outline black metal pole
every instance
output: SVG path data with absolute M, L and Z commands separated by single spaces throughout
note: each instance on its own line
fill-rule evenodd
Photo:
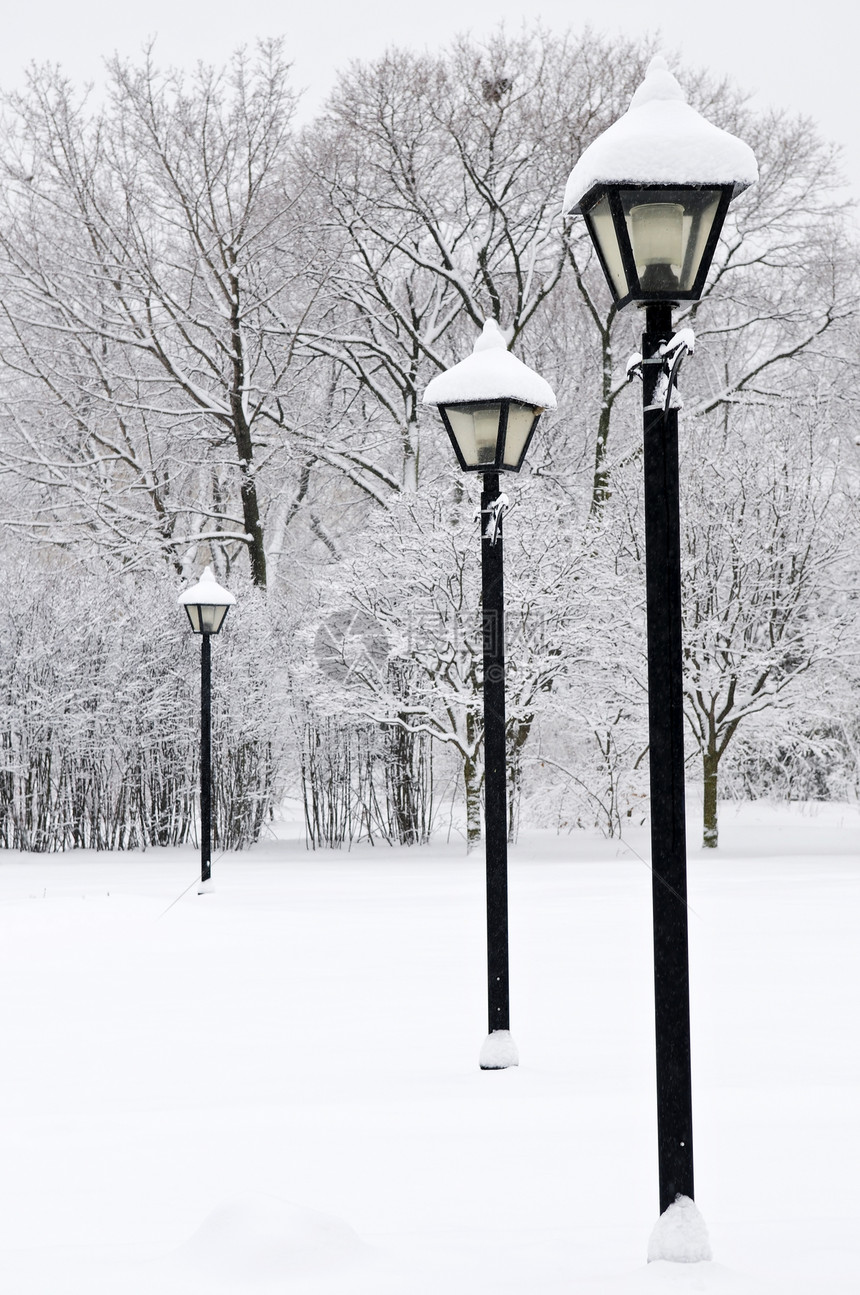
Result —
M 672 306 L 660 304 L 647 306 L 643 344 L 644 460 L 652 870 L 659 1182 L 661 1214 L 680 1195 L 694 1197 L 693 1162 L 684 775 L 680 534 L 677 410 L 663 411 L 659 389 L 662 364 L 658 349 L 672 337 Z
M 487 525 L 491 506 L 499 499 L 499 473 L 483 473 L 481 504 L 482 540 L 482 568 L 484 747 L 485 759 L 484 787 L 485 811 L 488 989 L 488 1010 L 489 1032 L 509 1029 L 508 902 L 507 895 L 507 802 L 503 556 L 502 524 L 500 517 L 495 527 Z
M 211 876 L 211 656 L 210 633 L 201 634 L 201 741 L 200 764 L 200 829 L 201 851 L 201 883 L 207 883 Z

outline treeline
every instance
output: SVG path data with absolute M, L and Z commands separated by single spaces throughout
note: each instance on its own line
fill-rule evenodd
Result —
M 0 612 L 0 840 L 2 848 L 47 851 L 84 847 L 99 850 L 174 845 L 196 839 L 199 796 L 200 692 L 199 640 L 191 634 L 170 591 L 146 578 L 114 580 L 108 587 L 69 572 L 19 568 L 16 578 L 7 580 Z M 282 732 L 275 716 L 284 703 L 266 614 L 250 589 L 236 614 L 238 632 L 215 639 L 213 762 L 217 768 L 212 831 L 216 848 L 239 848 L 257 840 L 281 786 Z
M 174 595 L 210 561 L 227 584 L 250 594 L 217 643 L 221 683 L 218 832 L 222 844 L 251 842 L 285 789 L 303 799 L 309 842 L 420 841 L 444 822 L 475 842 L 481 834 L 482 733 L 476 501 L 420 397 L 430 377 L 467 354 L 486 317 L 498 320 L 515 351 L 553 384 L 560 402 L 533 445 L 507 524 L 511 833 L 522 819 L 565 827 L 597 823 L 610 834 L 646 812 L 640 417 L 623 372 L 641 321 L 613 308 L 581 224 L 560 219 L 564 181 L 583 148 L 626 109 L 654 51 L 649 43 L 540 32 L 456 42 L 438 55 L 397 51 L 344 72 L 322 114 L 299 129 L 285 46 L 275 42 L 188 75 L 115 58 L 96 102 L 50 67 L 31 71 L 27 90 L 4 98 L 0 207 L 0 394 L 4 472 L 0 483 L 11 596 L 3 620 L 0 842 L 21 848 L 122 847 L 187 840 L 193 830 L 197 718 L 193 648 L 172 616 Z M 706 843 L 716 845 L 718 794 L 856 796 L 860 739 L 855 643 L 857 564 L 849 543 L 857 508 L 857 251 L 833 150 L 805 118 L 753 111 L 736 86 L 683 66 L 677 72 L 692 104 L 754 147 L 762 179 L 732 206 L 703 303 L 677 316 L 701 341 L 684 375 L 685 640 L 691 775 L 703 781 Z

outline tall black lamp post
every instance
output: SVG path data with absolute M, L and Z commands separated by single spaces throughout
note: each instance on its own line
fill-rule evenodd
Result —
M 744 143 L 709 123 L 685 102 L 684 92 L 661 58 L 654 59 L 626 114 L 586 149 L 569 178 L 563 210 L 583 216 L 617 307 L 635 303 L 646 311 L 641 355 L 633 356 L 627 374 L 642 377 L 644 418 L 644 479 L 653 919 L 660 1214 L 680 1197 L 694 1197 L 686 881 L 678 441 L 678 419 L 674 383 L 680 360 L 694 348 L 691 329 L 673 332 L 672 306 L 700 299 L 730 200 L 758 178 L 754 155 Z
M 437 406 L 462 470 L 482 474 L 481 514 L 485 824 L 488 990 L 488 1034 L 480 1054 L 480 1068 L 493 1071 L 518 1064 L 518 1053 L 510 1032 L 507 876 L 508 801 L 507 796 L 503 561 L 502 518 L 508 499 L 499 489 L 500 472 L 519 472 L 542 411 L 557 406 L 550 385 L 510 353 L 497 323 L 488 320 L 471 356 L 431 381 L 424 394 L 423 403 Z
M 179 603 L 185 607 L 193 632 L 201 636 L 201 701 L 200 812 L 201 873 L 198 894 L 206 893 L 212 889 L 211 876 L 211 656 L 210 637 L 219 632 L 230 606 L 236 602 L 234 595 L 219 584 L 207 565 L 199 582 L 180 596 Z

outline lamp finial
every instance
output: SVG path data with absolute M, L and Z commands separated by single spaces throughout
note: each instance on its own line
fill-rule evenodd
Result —
M 630 105 L 631 110 L 656 100 L 667 101 L 677 101 L 686 104 L 687 100 L 685 92 L 669 68 L 666 59 L 661 53 L 653 57 L 648 66 L 644 80 L 634 93 Z
M 476 340 L 473 347 L 473 354 L 495 349 L 502 349 L 507 350 L 508 344 L 502 331 L 496 321 L 492 319 L 487 319 L 484 324 L 482 332 Z

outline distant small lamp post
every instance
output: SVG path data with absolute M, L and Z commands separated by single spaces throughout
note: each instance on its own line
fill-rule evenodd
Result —
M 210 637 L 219 632 L 230 606 L 236 602 L 234 595 L 218 584 L 208 565 L 199 582 L 181 595 L 178 601 L 185 608 L 193 633 L 201 635 L 201 693 L 200 810 L 201 875 L 198 893 L 205 893 L 212 889 L 211 876 L 211 660 Z
M 756 160 L 746 144 L 709 123 L 687 104 L 683 91 L 662 58 L 653 59 L 627 113 L 590 145 L 573 169 L 565 193 L 564 212 L 583 215 L 616 305 L 621 308 L 632 302 L 646 310 L 642 352 L 631 357 L 627 377 L 639 376 L 643 382 L 647 630 L 659 1183 L 661 1216 L 678 1196 L 694 1198 L 684 784 L 681 594 L 677 402 L 673 394 L 678 367 L 695 342 L 690 328 L 673 334 L 672 306 L 700 298 L 731 198 L 757 180 Z
M 470 357 L 433 379 L 424 393 L 423 404 L 437 406 L 462 470 L 484 474 L 481 495 L 485 830 L 488 986 L 488 1036 L 481 1050 L 480 1067 L 488 1071 L 519 1064 L 517 1050 L 510 1033 L 507 880 L 507 798 L 502 515 L 509 499 L 499 491 L 499 473 L 519 471 L 542 412 L 557 407 L 550 385 L 510 353 L 497 323 L 488 319 Z

